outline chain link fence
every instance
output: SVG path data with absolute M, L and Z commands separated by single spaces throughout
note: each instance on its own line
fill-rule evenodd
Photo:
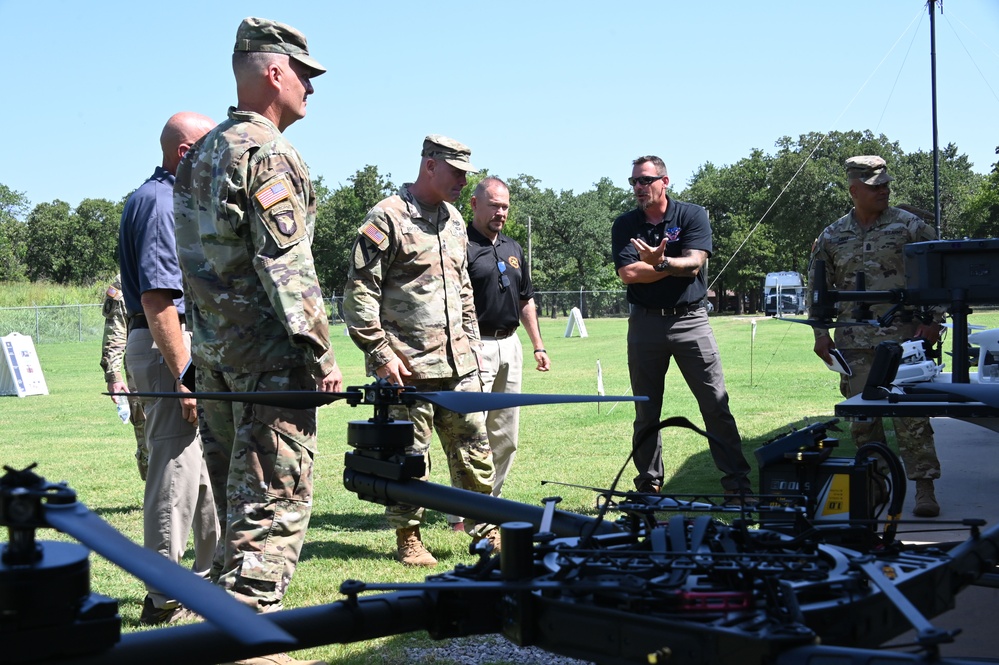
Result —
M 15 332 L 32 337 L 35 344 L 70 342 L 82 342 L 102 339 L 104 320 L 101 304 L 77 304 L 78 305 L 0 308 L 0 335 L 5 336 Z
M 58 306 L 43 306 L 0 308 L 0 336 L 5 336 L 15 332 L 32 337 L 34 344 L 98 341 L 102 339 L 105 321 L 100 304 L 78 304 Z M 327 310 L 332 323 L 343 324 L 342 307 L 342 297 L 330 298 Z
M 626 298 L 626 289 L 589 291 L 580 289 L 575 291 L 539 291 L 535 293 L 535 303 L 538 308 L 539 317 L 547 317 L 552 318 L 567 317 L 574 307 L 578 307 L 584 318 L 628 317 L 628 304 Z
M 99 341 L 103 336 L 104 322 L 101 304 L 77 304 L 73 305 L 0 308 L 0 336 L 5 336 L 15 332 L 32 337 L 35 344 Z M 627 317 L 628 309 L 624 290 L 592 291 L 577 290 L 573 291 L 540 291 L 534 294 L 540 317 L 552 318 L 567 317 L 574 307 L 578 307 L 585 318 L 602 317 Z M 343 325 L 343 296 L 337 296 L 329 299 L 327 309 L 331 323 Z

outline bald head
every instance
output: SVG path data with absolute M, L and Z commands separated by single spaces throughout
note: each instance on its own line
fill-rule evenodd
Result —
M 160 142 L 163 155 L 163 168 L 171 173 L 176 173 L 177 166 L 184 155 L 191 146 L 215 126 L 215 122 L 209 117 L 194 112 L 180 112 L 170 117 L 161 133 Z

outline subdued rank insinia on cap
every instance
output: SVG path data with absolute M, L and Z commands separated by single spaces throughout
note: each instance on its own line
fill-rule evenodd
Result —
M 302 33 L 288 25 L 267 19 L 250 17 L 243 20 L 237 30 L 234 52 L 262 52 L 286 54 L 312 70 L 312 77 L 318 76 L 326 72 L 325 68 L 309 55 L 307 40 Z
M 454 167 L 471 173 L 479 172 L 470 162 L 471 149 L 460 142 L 441 135 L 433 134 L 426 137 L 423 144 L 422 156 L 444 161 Z
M 864 183 L 868 185 L 879 185 L 893 180 L 894 178 L 888 173 L 886 163 L 884 159 L 878 156 L 867 155 L 865 156 L 857 156 L 847 159 L 845 163 L 848 179 L 859 179 Z

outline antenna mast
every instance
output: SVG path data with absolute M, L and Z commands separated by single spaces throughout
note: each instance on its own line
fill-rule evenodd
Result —
M 936 79 L 935 17 L 935 3 L 940 2 L 940 10 L 942 14 L 943 0 L 927 0 L 929 11 L 930 26 L 931 68 L 932 127 L 933 155 L 934 199 L 934 219 L 938 238 L 942 238 L 941 227 L 940 182 L 939 175 L 939 158 L 937 108 Z

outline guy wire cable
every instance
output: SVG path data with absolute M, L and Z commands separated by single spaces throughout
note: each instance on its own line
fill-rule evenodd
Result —
M 749 231 L 744 239 L 736 248 L 732 255 L 723 267 L 718 272 L 708 286 L 708 290 L 712 289 L 735 257 L 781 198 L 828 136 L 830 129 L 815 145 L 792 176 L 783 187 L 777 196 L 760 218 Z M 873 70 L 831 125 L 835 127 L 866 87 L 870 81 L 894 50 L 903 37 L 910 29 L 913 23 L 923 15 L 923 6 L 917 13 L 891 46 L 882 59 Z
M 946 19 L 948 25 L 951 29 L 955 37 L 964 50 L 973 65 L 985 84 L 993 95 L 999 102 L 999 96 L 989 83 L 981 69 L 959 36 L 953 25 Z M 966 28 L 971 35 L 975 37 L 999 59 L 999 54 L 980 38 L 962 21 L 958 18 L 957 20 Z M 945 15 L 941 11 L 941 16 Z

